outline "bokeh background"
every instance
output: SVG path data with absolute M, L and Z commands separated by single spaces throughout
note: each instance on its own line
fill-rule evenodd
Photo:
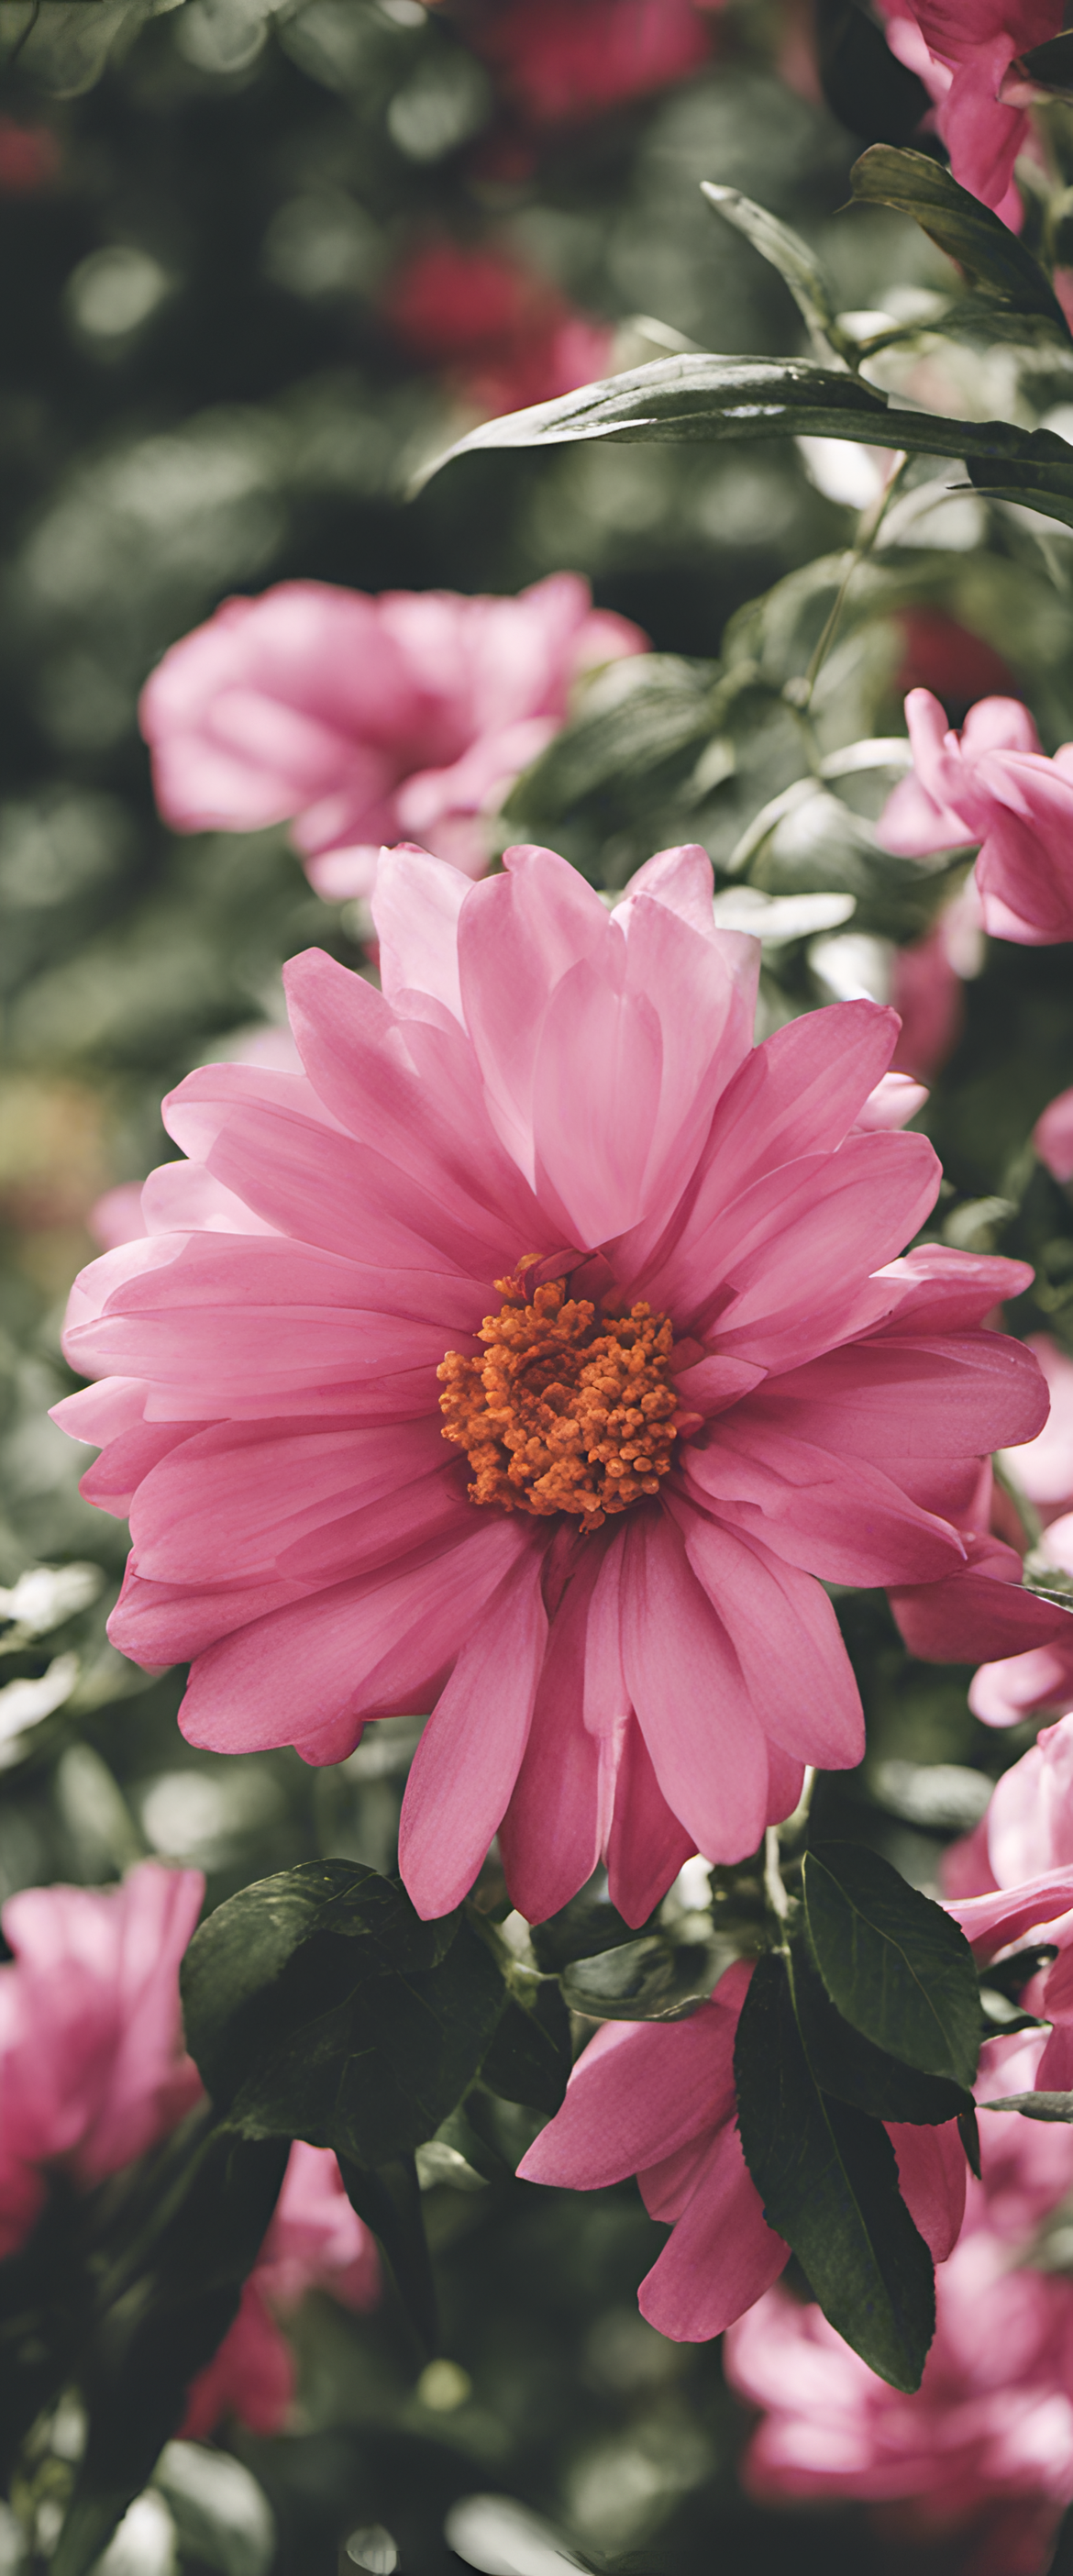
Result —
M 606 51 L 565 89 L 512 46 L 520 0 L 426 9 L 418 0 L 191 0 L 155 13 L 133 0 L 1 0 L 0 224 L 6 374 L 0 400 L 3 740 L 0 919 L 5 1048 L 0 1090 L 0 1790 L 0 1893 L 58 1878 L 104 1883 L 145 1851 L 207 1870 L 210 1902 L 287 1863 L 334 1852 L 389 1869 L 414 1725 L 390 1721 L 337 1770 L 311 1772 L 288 1753 L 224 1760 L 186 1748 L 174 1724 L 182 1677 L 137 1672 L 105 1640 L 125 1535 L 78 1497 L 79 1454 L 46 1417 L 71 1384 L 58 1345 L 68 1283 L 94 1251 L 93 1208 L 170 1153 L 159 1097 L 194 1064 L 237 1051 L 281 1017 L 280 963 L 311 942 L 362 968 L 364 918 L 313 896 L 284 831 L 176 840 L 156 819 L 136 699 L 160 653 L 229 595 L 300 575 L 361 587 L 509 591 L 568 567 L 651 636 L 661 688 L 636 777 L 546 774 L 519 792 L 518 816 L 608 886 L 668 839 L 699 836 L 724 861 L 752 812 L 798 773 L 792 723 L 753 722 L 735 779 L 698 771 L 719 653 L 803 669 L 872 470 L 856 449 L 635 447 L 472 459 L 407 500 L 410 474 L 474 420 L 688 340 L 720 351 L 795 351 L 802 326 L 777 275 L 703 204 L 702 178 L 743 188 L 820 247 L 848 310 L 926 311 L 951 274 L 917 229 L 882 211 L 846 211 L 849 168 L 863 141 L 912 133 L 922 102 L 907 74 L 832 52 L 825 98 L 811 13 L 784 0 L 650 10 L 678 32 L 625 89 Z M 661 2239 L 632 2186 L 579 2198 L 503 2182 L 425 2195 L 446 2320 L 444 2356 L 425 2372 L 393 2299 L 364 2317 L 312 2296 L 297 2322 L 301 2388 L 294 2429 L 270 2443 L 233 2435 L 277 2512 L 280 2576 L 332 2576 L 352 2530 L 385 2525 L 405 2576 L 442 2576 L 445 2510 L 473 2489 L 501 2491 L 533 2506 L 597 2563 L 661 2571 L 898 2568 L 905 2555 L 856 2516 L 763 2513 L 736 2483 L 747 2415 L 722 2387 L 718 2349 L 670 2346 L 639 2319 L 633 2294 Z M 956 496 L 893 533 L 847 622 L 819 710 L 831 745 L 902 729 L 901 694 L 914 678 L 940 689 L 953 716 L 996 685 L 1028 696 L 1049 749 L 1072 729 L 1073 597 L 1065 532 Z M 928 1115 L 947 1164 L 947 1239 L 1042 1259 L 1043 1301 L 1017 1323 L 1066 1335 L 1073 1220 L 1061 1192 L 1023 1163 L 1032 1118 L 1073 1076 L 1067 952 L 1003 949 L 965 989 L 965 1031 Z M 869 1707 L 870 1758 L 837 1811 L 928 1886 L 944 1839 L 977 1821 L 994 1774 L 1032 1739 L 989 1735 L 968 1715 L 965 1674 L 911 1666 L 882 1606 L 865 1597 L 846 1612 Z M 763 881 L 774 894 L 849 886 L 866 954 L 787 937 L 768 957 L 772 1016 L 886 977 L 929 920 L 921 894 L 877 881 L 847 802 L 839 846 L 775 848 Z M 967 349 L 947 351 L 940 408 L 1052 418 L 1073 387 L 1039 362 L 1031 389 Z M 542 0 L 567 45 L 591 0 Z M 779 583 L 777 615 L 738 615 Z

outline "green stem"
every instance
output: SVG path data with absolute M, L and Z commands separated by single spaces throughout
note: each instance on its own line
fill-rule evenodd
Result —
M 862 515 L 854 545 L 847 557 L 841 582 L 799 689 L 795 688 L 791 702 L 805 714 L 810 709 L 817 678 L 838 631 L 850 585 L 856 571 L 871 551 L 889 505 L 899 487 L 909 462 L 908 452 L 900 451 L 882 491 Z

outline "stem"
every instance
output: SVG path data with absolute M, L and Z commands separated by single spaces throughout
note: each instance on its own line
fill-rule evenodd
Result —
M 789 1915 L 789 1902 L 781 1876 L 778 1828 L 769 1826 L 765 1835 L 764 1884 L 769 1905 L 781 1924 L 785 1924 Z
M 854 545 L 846 560 L 842 581 L 812 655 L 799 691 L 795 689 L 793 702 L 805 713 L 810 707 L 817 678 L 837 633 L 851 581 L 855 572 L 871 551 L 888 507 L 900 484 L 909 462 L 908 452 L 898 451 L 881 493 L 862 515 Z

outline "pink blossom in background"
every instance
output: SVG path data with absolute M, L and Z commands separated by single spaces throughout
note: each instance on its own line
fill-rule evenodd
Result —
M 204 1892 L 203 1874 L 144 1862 L 121 1885 L 104 1891 L 53 1885 L 25 1889 L 6 1901 L 1 1924 L 14 1958 L 0 1967 L 0 2260 L 23 2243 L 41 2213 L 52 2173 L 85 2193 L 146 2153 L 205 2099 L 200 2078 L 182 2043 L 178 1967 L 197 1923 Z M 298 2141 L 291 2150 L 281 2195 L 237 2317 L 213 2360 L 191 2385 L 184 2434 L 201 2438 L 230 2412 L 261 2433 L 278 2430 L 294 2393 L 292 2356 L 276 2319 L 293 2309 L 308 2287 L 323 2286 L 354 2309 L 371 2307 L 379 2296 L 380 2274 L 375 2243 L 346 2198 L 334 2154 Z
M 902 855 L 921 856 L 969 842 L 980 843 L 975 875 L 986 930 L 992 935 L 1025 944 L 1049 944 L 1073 938 L 1073 744 L 1062 746 L 1052 761 L 1043 754 L 1031 715 L 1018 699 L 983 698 L 971 710 L 960 735 L 948 729 L 941 703 L 926 690 L 913 690 L 906 700 L 906 714 L 915 763 L 913 772 L 894 789 L 877 827 L 883 846 Z
M 1063 1185 L 1073 1179 L 1073 1088 L 1057 1096 L 1042 1113 L 1033 1132 L 1032 1142 L 1039 1158 L 1057 1181 Z
M 73 1365 L 106 1381 L 61 1404 L 57 1419 L 102 1450 L 82 1490 L 132 1521 L 133 1551 L 111 1634 L 139 1662 L 195 1661 L 181 1721 L 191 1741 L 231 1752 L 292 1742 L 315 1763 L 347 1756 L 370 1719 L 431 1707 L 402 1810 L 401 1867 L 416 1906 L 434 1916 L 460 1901 L 498 1828 L 513 1901 L 534 1921 L 562 1906 L 606 1855 L 615 1903 L 642 1921 L 690 1852 L 735 1860 L 797 1802 L 804 1763 L 854 1765 L 864 1742 L 856 1688 L 822 1579 L 907 1587 L 971 1622 L 975 1652 L 1009 1653 L 1066 1633 L 1067 1617 L 1018 1587 L 1012 1550 L 981 1565 L 961 1533 L 987 1451 L 1040 1429 L 1047 1394 L 1033 1354 L 980 1322 L 1029 1278 L 1022 1266 L 929 1245 L 897 1258 L 935 1200 L 939 1165 L 922 1135 L 852 1132 L 890 1057 L 896 1020 L 867 1001 L 826 1007 L 751 1045 L 758 945 L 714 928 L 708 856 L 690 847 L 650 860 L 614 912 L 554 853 L 523 848 L 481 886 L 415 850 L 384 855 L 374 898 L 384 992 L 314 950 L 285 970 L 301 1077 L 229 1063 L 195 1071 L 165 1105 L 168 1130 L 190 1158 L 152 1174 L 141 1199 L 148 1235 L 91 1266 L 73 1290 L 65 1347 Z
M 1015 58 L 1059 33 L 1063 24 L 1063 0 L 880 0 L 890 49 L 922 79 L 933 100 L 935 125 L 949 152 L 954 178 L 1018 230 L 1023 211 L 1013 176 L 1015 158 L 1032 139 L 1025 109 L 1037 93 L 1015 73 Z
M 24 196 L 34 194 L 46 187 L 58 176 L 62 163 L 62 153 L 58 136 L 47 126 L 22 124 L 5 115 L 0 115 L 0 196 Z
M 68 1886 L 29 1887 L 8 1899 L 0 1919 L 14 1959 L 0 1967 L 0 2255 L 12 2251 L 29 2231 L 44 2204 L 48 2171 L 62 2171 L 78 2189 L 88 2190 L 144 2153 L 177 2124 L 202 2094 L 196 2068 L 183 2051 L 178 1982 L 179 1963 L 197 1922 L 205 1883 L 197 1871 L 176 1872 L 146 1861 L 116 1888 L 103 1892 Z
M 470 877 L 482 874 L 490 859 L 488 819 L 519 772 L 541 752 L 566 717 L 572 683 L 585 670 L 647 648 L 640 630 L 613 614 L 593 610 L 586 582 L 560 573 L 511 598 L 469 598 L 446 593 L 390 593 L 374 598 L 315 582 L 286 582 L 258 597 L 227 600 L 208 623 L 169 649 L 143 690 L 140 721 L 153 755 L 154 785 L 162 814 L 177 830 L 248 830 L 289 820 L 315 889 L 329 899 L 369 894 L 381 843 L 416 834 Z
M 1018 1492 L 1032 1504 L 1045 1530 L 1055 1528 L 1055 1543 L 1061 1549 L 1067 1534 L 1056 1530 L 1059 1520 L 1073 1511 L 1073 1361 L 1049 1334 L 1029 1335 L 1027 1345 L 1034 1353 L 1049 1387 L 1050 1413 L 1042 1430 L 1032 1442 L 1003 1450 L 998 1456 Z M 1052 1561 L 1065 1564 L 1063 1552 Z
M 493 0 L 493 5 L 461 12 L 461 27 L 471 45 L 494 72 L 506 97 L 536 125 L 563 125 L 579 121 L 688 77 L 702 67 L 711 50 L 710 14 L 721 0 Z
M 789 2248 L 766 2223 L 759 2195 L 746 2167 L 736 2123 L 733 2053 L 738 2020 L 753 1968 L 742 1961 L 724 1973 L 712 1997 L 687 2020 L 671 2024 L 606 2023 L 584 2050 L 571 2075 L 564 2104 L 517 2168 L 522 2180 L 577 2189 L 594 2189 L 636 2174 L 648 2213 L 671 2224 L 671 2237 L 639 2289 L 640 2311 L 658 2331 L 675 2340 L 708 2341 L 762 2297 L 789 2260 Z M 945 2262 L 958 2236 L 965 2200 L 966 2162 L 955 2122 L 939 2128 L 889 2126 L 906 2203 L 936 2262 Z
M 271 2435 L 282 2428 L 294 2398 L 295 2376 L 292 2352 L 276 2320 L 293 2312 L 309 2288 L 323 2288 L 352 2310 L 369 2310 L 379 2302 L 382 2284 L 376 2244 L 347 2199 L 334 2153 L 298 2140 L 292 2148 L 280 2196 L 254 2271 L 244 2285 L 239 2312 L 215 2356 L 192 2384 L 182 2435 L 188 2439 L 206 2439 L 227 2415 L 235 2415 L 254 2432 Z
M 962 981 L 950 958 L 941 924 L 922 938 L 897 951 L 891 1000 L 902 1024 L 895 1052 L 899 1069 L 906 1075 L 930 1079 L 945 1065 L 961 1038 L 966 1017 Z
M 615 329 L 574 309 L 551 282 L 503 252 L 479 246 L 468 248 L 441 237 L 416 250 L 388 279 L 381 297 L 382 316 L 395 341 L 420 363 L 444 370 L 462 398 L 487 417 L 556 398 L 613 371 Z
M 900 613 L 894 622 L 902 640 L 900 665 L 893 686 L 900 699 L 916 688 L 925 688 L 939 698 L 952 725 L 963 721 L 974 701 L 987 696 L 1016 697 L 1019 693 L 1014 672 L 991 644 L 942 610 L 932 607 L 915 607 Z

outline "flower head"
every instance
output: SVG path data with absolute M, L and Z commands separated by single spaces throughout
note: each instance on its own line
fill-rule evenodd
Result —
M 527 2153 L 518 2170 L 522 2180 L 589 2190 L 636 2174 L 649 2215 L 671 2223 L 672 2236 L 639 2289 L 640 2312 L 661 2332 L 674 2340 L 706 2340 L 720 2332 L 764 2296 L 789 2259 L 789 2248 L 766 2223 L 759 2194 L 746 2166 L 737 2129 L 733 2058 L 737 2025 L 752 1969 L 741 1961 L 725 1973 L 711 1998 L 683 2023 L 606 2023 L 576 2062 L 563 2106 Z M 945 2260 L 958 2235 L 964 2205 L 966 2166 L 955 2123 L 933 2129 L 898 2124 L 887 2129 L 896 2152 L 902 2194 L 937 2263 Z
M 1039 93 L 1017 69 L 1018 57 L 1060 33 L 1063 22 L 1062 0 L 880 0 L 890 49 L 922 79 L 935 105 L 935 123 L 950 155 L 952 172 L 961 185 L 998 212 L 1013 229 L 1019 229 L 1023 211 L 1013 175 L 1015 159 L 1030 137 L 1025 109 Z
M 751 1046 L 756 945 L 714 928 L 707 854 L 684 848 L 648 862 L 614 913 L 552 852 L 522 848 L 483 886 L 416 851 L 385 855 L 375 894 L 384 992 L 313 950 L 286 970 L 302 1077 L 229 1063 L 195 1071 L 165 1106 L 170 1131 L 190 1157 L 151 1174 L 142 1200 L 148 1235 L 96 1262 L 74 1287 L 65 1344 L 73 1365 L 107 1380 L 58 1408 L 65 1427 L 104 1448 L 83 1490 L 132 1519 L 133 1551 L 112 1637 L 141 1662 L 195 1659 L 181 1723 L 192 1741 L 226 1751 L 291 1743 L 316 1763 L 342 1759 L 377 1717 L 431 1707 L 402 1811 L 401 1870 L 422 1914 L 448 1911 L 470 1887 L 497 1827 L 514 1900 L 533 1921 L 562 1905 L 606 1854 L 616 1904 L 642 1921 L 690 1851 L 734 1861 L 797 1802 L 804 1764 L 853 1765 L 863 1749 L 859 1697 L 823 1581 L 969 1589 L 973 1634 L 1002 1651 L 1058 1632 L 1066 1615 L 971 1567 L 958 1525 L 992 1444 L 1035 1435 L 1047 1401 L 1035 1359 L 979 1322 L 1027 1274 L 1015 1265 L 932 1247 L 897 1259 L 934 1200 L 939 1166 L 923 1136 L 853 1129 L 891 1054 L 895 1016 L 864 1002 L 826 1008 Z
M 1052 760 L 1044 756 L 1031 715 L 1018 699 L 984 698 L 973 707 L 960 734 L 947 728 L 944 708 L 927 689 L 915 689 L 905 702 L 915 770 L 894 789 L 879 824 L 880 837 L 889 850 L 913 857 L 974 841 L 980 845 L 975 874 L 985 927 L 991 935 L 1023 944 L 1049 944 L 1073 938 L 1073 745 L 1062 746 Z
M 512 598 L 469 598 L 447 593 L 389 593 L 377 598 L 315 582 L 284 582 L 257 598 L 234 598 L 167 652 L 142 691 L 141 724 L 152 752 L 155 790 L 164 819 L 180 830 L 250 830 L 288 820 L 317 891 L 329 898 L 369 894 L 380 844 L 413 834 L 472 877 L 483 873 L 491 858 L 487 819 L 522 769 L 535 759 L 565 719 L 572 681 L 588 668 L 645 650 L 646 638 L 627 619 L 592 609 L 588 585 L 575 575 L 559 573 Z

